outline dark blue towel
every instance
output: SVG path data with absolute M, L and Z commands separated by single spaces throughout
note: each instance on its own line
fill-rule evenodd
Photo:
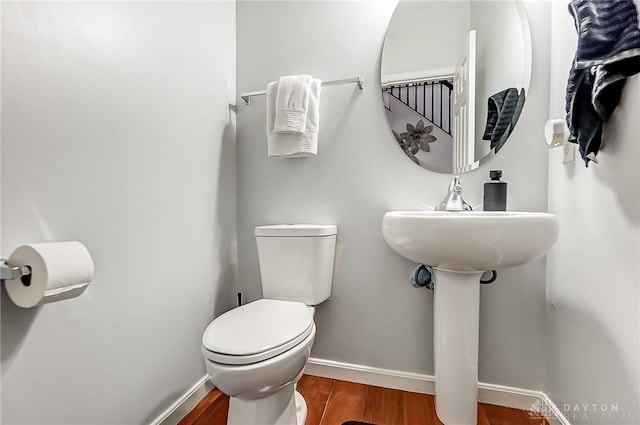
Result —
M 638 25 L 638 13 L 633 0 L 572 0 L 569 5 L 569 10 L 574 19 L 579 39 L 575 59 L 570 72 L 567 88 L 566 99 L 567 122 L 570 132 L 569 141 L 579 145 L 579 151 L 587 166 L 590 160 L 587 155 L 597 155 L 602 144 L 602 131 L 604 122 L 608 120 L 617 106 L 627 78 L 640 72 L 640 29 Z
M 515 88 L 509 88 L 493 95 L 488 98 L 487 118 L 483 136 L 483 140 L 489 140 L 491 149 L 495 149 L 496 154 L 504 144 L 508 137 L 514 129 L 524 105 L 525 96 L 524 88 L 520 92 Z

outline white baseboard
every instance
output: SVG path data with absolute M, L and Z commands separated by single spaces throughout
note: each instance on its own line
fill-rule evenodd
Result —
M 527 411 L 533 411 L 540 402 L 543 393 L 539 391 L 518 388 L 478 382 L 478 398 L 479 402 L 501 406 L 514 408 Z
M 202 378 L 164 412 L 155 419 L 150 425 L 176 425 L 214 388 L 214 386 L 209 379 L 208 374 Z
M 382 387 L 426 394 L 434 394 L 435 390 L 435 380 L 432 376 L 400 371 L 390 370 L 334 361 L 314 358 L 310 358 L 307 363 L 305 370 L 305 374 L 347 381 Z
M 305 374 L 407 391 L 433 395 L 435 391 L 435 378 L 430 375 L 399 371 L 320 359 L 310 358 L 305 369 Z M 485 383 L 478 383 L 478 398 L 480 402 L 525 410 L 535 410 L 543 413 L 550 425 L 571 425 L 562 413 L 546 394 L 540 391 L 531 390 Z M 161 415 L 149 425 L 177 425 L 214 387 L 206 375 L 190 389 Z
M 543 393 L 542 399 L 544 403 L 546 415 L 545 416 L 550 425 L 571 425 L 570 423 L 563 414 L 560 410 L 547 395 L 548 394 Z
M 435 391 L 435 380 L 434 376 L 371 367 L 314 358 L 310 358 L 305 369 L 306 374 L 348 381 L 377 386 L 433 395 Z M 544 406 L 543 412 L 551 412 L 563 419 L 549 418 L 550 425 L 570 425 L 551 401 L 543 392 L 499 385 L 483 383 L 478 383 L 478 398 L 480 402 L 530 411 Z

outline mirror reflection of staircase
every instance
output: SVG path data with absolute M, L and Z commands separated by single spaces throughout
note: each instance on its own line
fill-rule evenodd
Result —
M 394 103 L 390 98 L 394 98 L 423 118 L 446 133 L 452 136 L 452 130 L 453 82 L 446 80 L 440 80 L 436 81 L 427 81 L 386 86 L 382 88 L 385 108 L 390 112 Z

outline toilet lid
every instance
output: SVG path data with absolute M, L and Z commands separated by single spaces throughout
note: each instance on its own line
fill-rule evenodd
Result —
M 299 302 L 261 299 L 231 310 L 216 318 L 207 328 L 203 336 L 203 350 L 208 358 L 214 361 L 231 364 L 244 364 L 264 360 L 274 356 L 296 345 L 311 333 L 313 322 L 312 310 L 304 304 Z

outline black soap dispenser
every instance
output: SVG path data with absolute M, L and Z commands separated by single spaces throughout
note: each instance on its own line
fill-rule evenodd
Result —
M 492 179 L 484 184 L 484 194 L 483 211 L 506 211 L 507 189 L 507 183 L 499 179 L 502 177 L 502 170 L 490 170 L 490 177 Z

